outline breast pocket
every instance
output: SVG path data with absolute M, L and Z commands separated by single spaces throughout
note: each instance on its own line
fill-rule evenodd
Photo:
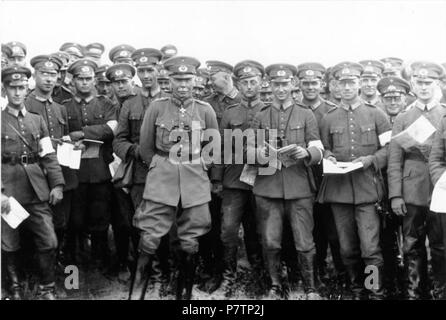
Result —
M 2 134 L 2 151 L 3 153 L 18 152 L 19 146 L 19 141 L 20 143 L 18 136 L 10 134 Z
M 303 144 L 304 144 L 305 140 L 305 126 L 302 124 L 295 124 L 290 126 L 291 137 L 291 141 L 289 141 L 290 143 Z
M 103 124 L 105 121 L 105 114 L 102 110 L 93 114 L 93 124 Z
M 360 127 L 361 129 L 361 144 L 365 146 L 366 145 L 373 145 L 377 143 L 377 138 L 375 126 L 372 124 L 367 124 L 369 125 L 364 125 Z
M 330 132 L 332 139 L 334 147 L 341 147 L 345 145 L 347 141 L 346 136 L 346 131 L 344 127 L 332 127 L 330 130 Z
M 175 126 L 174 120 L 170 119 L 157 118 L 155 123 L 156 129 L 156 135 L 157 141 L 161 142 L 164 145 L 169 145 L 173 143 L 171 142 L 175 142 L 178 140 L 172 139 L 175 137 L 170 137 L 171 133 Z

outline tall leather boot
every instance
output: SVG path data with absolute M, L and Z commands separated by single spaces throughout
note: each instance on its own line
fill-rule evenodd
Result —
M 266 253 L 266 267 L 269 274 L 270 282 L 271 280 L 271 285 L 270 289 L 267 294 L 267 300 L 277 300 L 282 299 L 282 288 L 280 276 L 280 251 L 276 250 L 271 250 Z
M 42 300 L 56 300 L 55 283 L 55 271 L 54 267 L 55 263 L 56 255 L 55 249 L 43 252 L 38 252 L 36 256 L 37 256 L 37 260 L 40 274 L 40 280 L 38 288 L 37 299 Z
M 191 300 L 192 296 L 192 290 L 194 282 L 195 277 L 195 273 L 197 261 L 197 257 L 195 253 L 187 253 L 185 257 L 186 276 L 185 281 L 185 291 L 184 300 Z
M 2 251 L 2 257 L 4 257 L 5 262 L 6 272 L 9 282 L 9 289 L 12 300 L 23 300 L 23 291 L 20 283 L 19 260 L 17 252 L 10 252 Z
M 62 228 L 55 230 L 56 235 L 58 244 L 56 252 L 56 263 L 58 267 L 62 267 L 63 265 L 64 258 L 63 249 L 65 245 L 65 230 Z
M 223 262 L 224 266 L 223 273 L 223 280 L 221 284 L 221 287 L 224 292 L 226 297 L 231 297 L 233 293 L 233 287 L 236 277 L 236 273 L 237 263 L 236 256 L 237 252 L 235 247 L 224 247 L 224 257 Z
M 151 271 L 152 262 L 154 258 L 154 254 L 150 254 L 140 251 L 137 261 L 136 267 L 130 287 L 129 300 L 144 300 L 146 290 L 147 290 L 148 283 Z
M 355 264 L 345 266 L 347 271 L 348 276 L 351 296 L 347 297 L 353 300 L 360 300 L 364 297 L 362 296 L 363 292 L 363 280 L 362 271 L 359 263 Z
M 307 296 L 307 300 L 321 300 L 320 295 L 316 292 L 315 277 L 314 267 L 315 263 L 315 254 L 314 250 L 309 252 L 299 252 L 298 257 L 302 275 L 304 287 L 305 292 Z

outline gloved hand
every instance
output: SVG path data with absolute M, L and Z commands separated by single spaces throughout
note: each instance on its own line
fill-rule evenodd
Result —
M 399 216 L 405 216 L 406 212 L 407 214 L 407 209 L 405 203 L 405 201 L 400 197 L 395 197 L 397 198 L 392 198 L 391 203 L 391 207 L 394 213 Z
M 366 169 L 372 165 L 373 163 L 373 156 L 369 155 L 370 156 L 362 156 L 358 158 L 353 160 L 352 162 L 354 163 L 358 162 L 362 162 L 364 170 L 365 169 Z
M 9 213 L 11 209 L 10 207 L 9 196 L 8 198 L 5 194 L 1 193 L 1 213 L 7 214 Z
M 59 185 L 53 188 L 50 193 L 50 197 L 49 202 L 51 205 L 55 205 L 60 202 L 63 198 L 63 187 Z
M 74 132 L 70 132 L 69 135 L 72 141 L 77 141 L 84 138 L 84 134 L 83 131 L 72 131 Z

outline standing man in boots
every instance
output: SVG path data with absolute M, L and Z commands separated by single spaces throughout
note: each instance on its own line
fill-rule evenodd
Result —
M 282 289 L 280 274 L 283 224 L 288 223 L 292 231 L 294 243 L 298 256 L 307 299 L 317 299 L 321 297 L 316 293 L 314 271 L 315 245 L 313 239 L 313 205 L 315 188 L 310 175 L 309 166 L 319 163 L 322 159 L 322 144 L 319 138 L 319 131 L 315 117 L 312 112 L 304 106 L 296 103 L 291 97 L 292 81 L 297 72 L 296 67 L 288 64 L 274 64 L 267 67 L 265 71 L 270 80 L 274 98 L 271 106 L 258 113 L 254 120 L 255 128 L 265 130 L 265 141 L 276 148 L 291 147 L 288 164 L 283 164 L 280 159 L 270 175 L 258 173 L 253 188 L 253 192 L 256 198 L 258 225 L 261 231 L 263 249 L 266 267 L 271 281 L 271 287 L 268 293 L 268 299 L 279 299 L 286 295 Z M 248 152 L 254 152 L 261 157 L 269 157 L 265 154 L 272 154 L 268 147 L 253 149 L 252 140 L 248 138 Z M 257 134 L 257 140 L 261 138 L 261 134 Z M 256 142 L 262 145 L 262 140 Z
M 199 136 L 203 129 L 214 129 L 219 139 L 217 119 L 215 113 L 209 104 L 192 98 L 193 79 L 200 64 L 196 58 L 176 56 L 165 61 L 164 66 L 169 70 L 173 96 L 154 100 L 145 114 L 141 128 L 139 153 L 143 162 L 148 165 L 148 172 L 142 201 L 133 218 L 134 226 L 140 229 L 139 255 L 135 274 L 130 291 L 130 299 L 144 299 L 145 293 L 150 275 L 153 271 L 153 262 L 162 237 L 169 232 L 173 224 L 176 224 L 180 250 L 178 254 L 178 268 L 177 299 L 190 299 L 191 297 L 199 246 L 198 239 L 210 230 L 211 223 L 208 203 L 210 199 L 210 183 L 207 173 L 207 164 L 201 160 L 201 148 L 190 144 L 191 136 Z M 219 155 L 215 154 L 217 160 Z
M 52 220 L 52 213 L 49 205 L 55 205 L 61 201 L 63 196 L 64 179 L 50 139 L 48 130 L 42 117 L 27 111 L 24 104 L 24 100 L 28 89 L 28 80 L 31 75 L 31 71 L 25 67 L 14 65 L 3 69 L 1 75 L 3 84 L 8 100 L 8 104 L 2 112 L 1 120 L 2 142 L 1 150 L 2 156 L 1 176 L 2 194 L 13 197 L 21 204 L 30 215 L 18 228 L 12 229 L 4 219 L 1 220 L 2 250 L 2 257 L 5 261 L 7 274 L 9 278 L 11 295 L 15 299 L 21 299 L 23 295 L 19 277 L 20 276 L 18 254 L 20 247 L 20 234 L 22 230 L 27 230 L 32 236 L 37 252 L 38 271 L 40 276 L 37 293 L 37 299 L 55 300 L 55 256 L 57 245 L 57 240 Z M 47 173 L 46 177 L 43 170 Z
M 54 149 L 57 150 L 58 140 L 70 140 L 69 136 L 68 119 L 65 107 L 53 101 L 52 96 L 52 92 L 56 84 L 58 73 L 63 64 L 63 62 L 53 55 L 39 55 L 31 59 L 31 65 L 35 70 L 34 74 L 35 84 L 35 90 L 30 93 L 25 100 L 25 107 L 29 112 L 39 114 L 45 120 Z M 63 201 L 52 207 L 54 214 L 53 221 L 58 241 L 58 248 L 57 253 L 58 263 L 62 264 L 61 260 L 65 234 L 71 210 L 71 202 L 73 190 L 77 188 L 78 184 L 77 175 L 76 171 L 65 166 L 61 166 L 65 182 Z
M 342 259 L 349 275 L 353 299 L 361 299 L 366 289 L 370 290 L 370 298 L 379 299 L 383 297 L 382 283 L 382 272 L 383 260 L 379 242 L 380 230 L 380 221 L 374 205 L 383 197 L 382 187 L 379 183 L 378 171 L 386 165 L 387 158 L 386 139 L 391 128 L 386 116 L 383 111 L 372 105 L 366 104 L 359 98 L 360 76 L 363 70 L 362 66 L 356 63 L 344 62 L 332 68 L 341 90 L 341 102 L 338 107 L 330 110 L 321 122 L 321 136 L 325 149 L 325 158 L 329 161 L 361 162 L 364 167 L 350 173 L 338 175 L 324 175 L 318 198 L 319 203 L 330 203 L 332 209 L 340 243 Z M 379 283 L 371 288 L 364 288 L 364 265 L 371 266 L 377 271 L 380 278 Z
M 72 212 L 69 222 L 67 244 L 73 258 L 76 256 L 76 237 L 83 231 L 90 232 L 92 237 L 92 257 L 95 263 L 99 263 L 102 269 L 109 265 L 110 256 L 107 233 L 110 222 L 110 206 L 112 190 L 111 177 L 109 166 L 113 159 L 112 152 L 112 142 L 117 124 L 116 117 L 116 111 L 111 101 L 103 97 L 96 97 L 94 83 L 96 64 L 90 59 L 80 59 L 70 65 L 68 71 L 73 77 L 73 81 L 76 92 L 72 99 L 67 100 L 64 104 L 68 112 L 69 135 L 72 141 L 84 144 L 87 148 L 83 153 L 78 173 L 79 187 L 73 191 Z M 85 139 L 101 141 L 102 143 L 84 141 Z
M 434 135 L 432 135 L 422 144 L 415 144 L 409 147 L 403 148 L 393 139 L 390 144 L 390 150 L 388 168 L 389 195 L 393 212 L 403 217 L 403 245 L 406 287 L 405 294 L 408 299 L 426 299 L 428 295 L 427 253 L 425 244 L 427 235 L 429 242 L 434 282 L 434 293 L 443 291 L 446 284 L 446 269 L 442 239 L 440 215 L 429 210 L 430 198 L 433 186 L 429 174 L 428 161 L 433 141 Z M 434 63 L 426 62 L 414 62 L 411 66 L 413 73 L 413 90 L 418 99 L 398 115 L 393 126 L 392 137 L 404 130 L 423 115 L 437 130 L 446 111 L 446 107 L 438 102 L 434 96 L 438 81 L 444 74 L 442 67 Z
M 240 164 L 236 162 L 246 158 L 242 150 L 235 150 L 231 147 L 232 152 L 235 152 L 230 164 L 217 166 L 218 174 L 215 179 L 223 185 L 222 204 L 221 239 L 223 246 L 223 262 L 224 266 L 222 288 L 227 298 L 232 296 L 237 273 L 237 250 L 239 242 L 238 236 L 241 223 L 243 222 L 244 238 L 249 261 L 254 272 L 256 279 L 260 279 L 262 267 L 262 256 L 260 240 L 260 236 L 257 231 L 255 216 L 256 212 L 254 195 L 252 193 L 252 186 L 240 181 L 240 177 L 243 170 L 245 161 Z M 237 80 L 241 96 L 241 102 L 227 108 L 223 113 L 220 129 L 224 144 L 232 145 L 232 133 L 227 141 L 225 137 L 225 129 L 233 130 L 234 135 L 240 134 L 247 129 L 252 127 L 252 122 L 258 112 L 264 108 L 264 104 L 260 100 L 260 88 L 264 70 L 263 66 L 258 61 L 246 60 L 237 64 L 234 68 L 234 74 Z M 244 140 L 243 145 L 247 145 Z

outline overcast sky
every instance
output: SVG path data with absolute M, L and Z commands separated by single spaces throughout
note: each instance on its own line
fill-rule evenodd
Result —
M 317 61 L 329 66 L 345 60 L 379 59 L 388 56 L 396 56 L 410 61 L 420 59 L 446 63 L 446 0 L 439 1 L 259 1 L 18 1 L 1 1 L 1 42 L 16 40 L 25 43 L 28 48 L 29 56 L 57 51 L 63 42 L 77 42 L 84 45 L 93 42 L 102 42 L 109 49 L 117 44 L 128 43 L 136 48 L 147 47 L 159 48 L 168 43 L 176 45 L 181 55 L 193 56 L 203 61 L 215 59 L 226 61 L 232 64 L 244 59 L 255 59 L 266 65 L 277 62 L 286 62 L 296 64 L 308 61 Z M 103 62 L 108 63 L 108 55 L 103 55 Z

